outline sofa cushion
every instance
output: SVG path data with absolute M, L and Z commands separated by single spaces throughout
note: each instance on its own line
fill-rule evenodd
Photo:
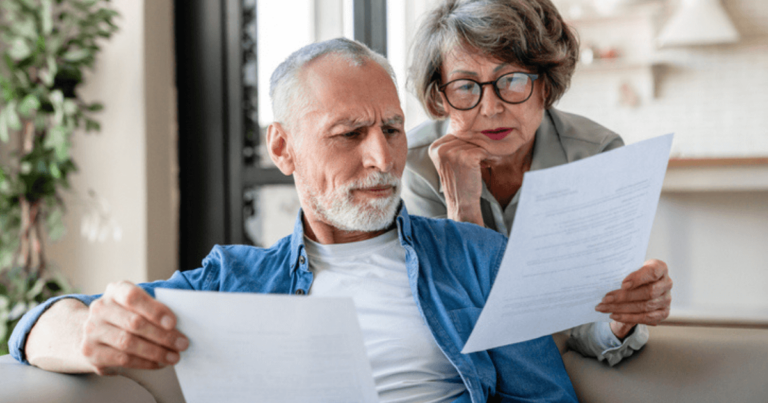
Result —
M 9 355 L 0 357 L 0 402 L 27 403 L 51 402 L 70 403 L 96 403 L 116 401 L 117 396 L 122 403 L 156 403 L 155 399 L 147 390 L 131 379 L 121 376 L 102 377 L 95 375 L 73 375 L 48 372 L 35 367 L 21 364 L 16 361 Z
M 679 326 L 650 327 L 650 341 L 643 349 L 612 368 L 591 358 L 586 358 L 573 351 L 566 352 L 563 356 L 564 363 L 581 402 L 736 402 L 765 402 L 768 397 L 768 329 L 751 329 Z

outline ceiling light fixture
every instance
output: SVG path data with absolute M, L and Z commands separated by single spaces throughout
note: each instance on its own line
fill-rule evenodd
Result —
M 702 45 L 733 43 L 739 41 L 739 33 L 723 8 L 719 0 L 682 0 L 682 4 L 675 12 L 657 38 L 658 47 Z

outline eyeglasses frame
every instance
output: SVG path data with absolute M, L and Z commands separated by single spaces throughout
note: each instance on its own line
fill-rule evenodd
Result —
M 465 111 L 473 109 L 478 106 L 482 99 L 484 94 L 483 87 L 489 84 L 493 84 L 492 87 L 499 100 L 505 103 L 514 105 L 524 103 L 532 96 L 535 85 L 535 81 L 539 78 L 539 74 L 528 73 L 524 72 L 511 72 L 503 75 L 492 81 L 482 82 L 467 78 L 461 78 L 450 81 L 448 83 L 438 86 L 438 91 L 443 93 L 448 104 L 452 107 L 457 110 Z M 477 101 L 473 106 L 464 109 L 455 107 L 450 101 L 444 90 L 447 86 L 457 81 L 461 81 L 461 80 L 474 82 L 480 86 L 481 92 L 480 96 Z M 528 76 L 532 83 L 530 92 L 524 100 L 516 102 L 510 102 L 505 100 L 500 94 L 500 92 L 496 84 L 501 78 L 515 74 L 522 74 Z

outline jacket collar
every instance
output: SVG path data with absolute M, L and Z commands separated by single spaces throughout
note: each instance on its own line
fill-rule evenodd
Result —
M 292 276 L 301 265 L 301 258 L 307 259 L 304 241 L 303 214 L 303 208 L 299 210 L 290 241 L 290 273 Z M 398 230 L 398 236 L 401 244 L 413 245 L 412 229 L 411 220 L 404 203 L 401 199 L 400 203 L 398 213 L 395 219 Z

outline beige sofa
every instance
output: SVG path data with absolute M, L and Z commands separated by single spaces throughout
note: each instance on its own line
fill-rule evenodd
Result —
M 650 329 L 650 341 L 641 351 L 613 368 L 572 351 L 563 351 L 563 359 L 581 402 L 768 402 L 768 328 L 727 328 L 692 326 L 660 326 Z M 99 377 L 95 375 L 66 375 L 47 372 L 17 363 L 9 355 L 0 358 L 0 402 L 112 402 L 141 403 L 145 402 L 172 403 L 185 401 L 172 367 L 157 371 L 126 371 L 121 375 L 110 377 Z

